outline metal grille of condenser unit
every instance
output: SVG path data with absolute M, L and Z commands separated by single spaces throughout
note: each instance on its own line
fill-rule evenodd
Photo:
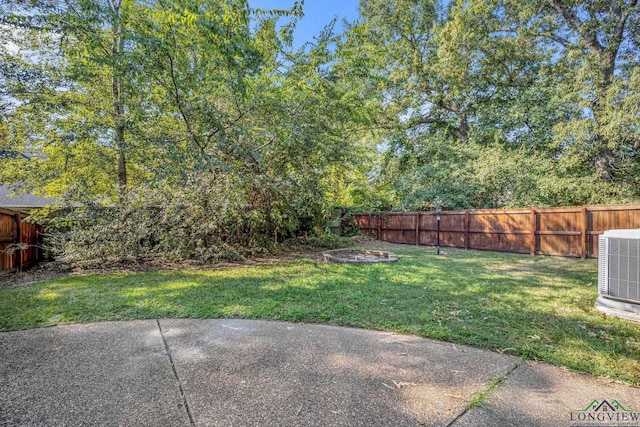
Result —
M 599 294 L 608 297 L 627 301 L 635 303 L 640 303 L 640 239 L 636 238 L 614 237 L 600 236 L 599 241 Z
M 607 269 L 608 263 L 608 253 L 607 248 L 608 238 L 601 235 L 599 238 L 599 244 L 598 251 L 599 249 L 598 264 L 598 287 L 600 295 L 608 295 L 608 273 Z

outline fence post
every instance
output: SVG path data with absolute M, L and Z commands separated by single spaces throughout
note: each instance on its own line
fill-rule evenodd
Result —
M 470 215 L 468 210 L 465 210 L 465 219 L 464 240 L 465 250 L 469 250 L 469 235 L 470 219 Z
M 418 212 L 414 214 L 415 218 L 415 245 L 419 246 L 420 242 L 420 219 L 421 215 L 420 212 Z
M 532 208 L 530 213 L 531 233 L 530 254 L 534 256 L 536 252 L 537 240 L 536 235 L 537 229 L 536 210 Z
M 378 225 L 377 234 L 377 240 L 381 241 L 382 240 L 381 231 L 381 214 L 379 211 L 378 216 L 378 222 L 377 227 Z
M 587 245 L 588 239 L 587 229 L 588 227 L 588 211 L 585 205 L 582 207 L 581 236 L 581 259 L 585 259 L 587 255 L 588 243 Z
M 15 225 L 14 245 L 16 245 L 14 253 L 15 260 L 14 264 L 16 269 L 21 272 L 22 268 L 22 260 L 21 237 L 21 216 L 20 211 L 14 215 Z

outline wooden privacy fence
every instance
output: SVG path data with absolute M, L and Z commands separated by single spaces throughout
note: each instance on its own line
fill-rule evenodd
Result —
M 445 211 L 441 212 L 440 230 L 440 246 L 447 247 L 560 256 L 598 258 L 598 236 L 608 229 L 619 229 L 640 228 L 640 205 L 635 205 L 615 205 L 497 210 L 479 210 Z M 395 243 L 436 246 L 437 217 L 435 212 L 417 212 L 411 213 L 385 212 L 353 214 L 354 224 L 368 236 L 380 240 Z
M 41 258 L 42 252 L 40 248 L 40 242 L 43 229 L 41 225 L 22 221 L 28 214 L 5 209 L 0 209 L 0 271 L 20 270 L 34 264 Z

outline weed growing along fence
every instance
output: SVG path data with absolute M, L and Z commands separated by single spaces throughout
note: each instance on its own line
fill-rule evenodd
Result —
M 640 228 L 640 205 L 634 205 L 613 205 L 501 210 L 479 210 L 445 211 L 441 212 L 440 234 L 440 245 L 446 247 L 561 256 L 598 258 L 598 236 L 606 230 L 617 229 Z M 437 218 L 435 212 L 415 212 L 411 213 L 391 212 L 353 214 L 354 224 L 368 236 L 380 240 L 395 243 L 435 246 L 437 238 Z
M 0 271 L 20 270 L 36 263 L 40 258 L 42 254 L 40 240 L 43 231 L 42 226 L 34 223 L 30 223 L 22 221 L 28 215 L 22 212 L 4 209 L 0 209 Z

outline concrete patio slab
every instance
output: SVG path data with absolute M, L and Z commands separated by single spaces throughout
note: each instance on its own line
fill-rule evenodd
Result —
M 239 320 L 161 320 L 160 325 L 169 347 L 196 426 L 225 426 L 445 426 L 457 417 L 476 392 L 483 391 L 494 377 L 502 375 L 514 368 L 518 359 L 468 347 L 391 333 L 326 326 Z
M 156 320 L 127 322 L 111 322 L 57 327 L 4 333 L 0 333 L 0 426 L 172 426 L 189 425 L 188 416 L 182 407 L 184 400 L 180 394 L 178 384 L 167 356 Z
M 0 333 L 0 425 L 15 426 L 445 426 L 583 426 L 590 415 L 620 414 L 618 425 L 640 427 L 640 420 L 631 419 L 640 412 L 640 389 L 537 363 L 520 363 L 516 358 L 474 348 L 392 333 L 326 326 L 242 320 L 163 320 L 109 322 Z M 493 378 L 505 377 L 480 405 L 465 412 L 466 405 L 479 393 L 486 392 Z
M 568 426 L 640 426 L 640 419 L 633 420 L 631 414 L 640 415 L 640 389 L 624 385 L 540 363 L 527 362 L 516 369 L 491 395 L 485 403 L 472 409 L 454 423 L 451 427 L 493 426 L 497 427 L 526 426 L 537 427 Z M 613 409 L 605 405 L 596 410 L 605 400 L 613 405 Z M 614 406 L 616 400 L 627 412 Z M 590 411 L 583 411 L 592 404 Z

